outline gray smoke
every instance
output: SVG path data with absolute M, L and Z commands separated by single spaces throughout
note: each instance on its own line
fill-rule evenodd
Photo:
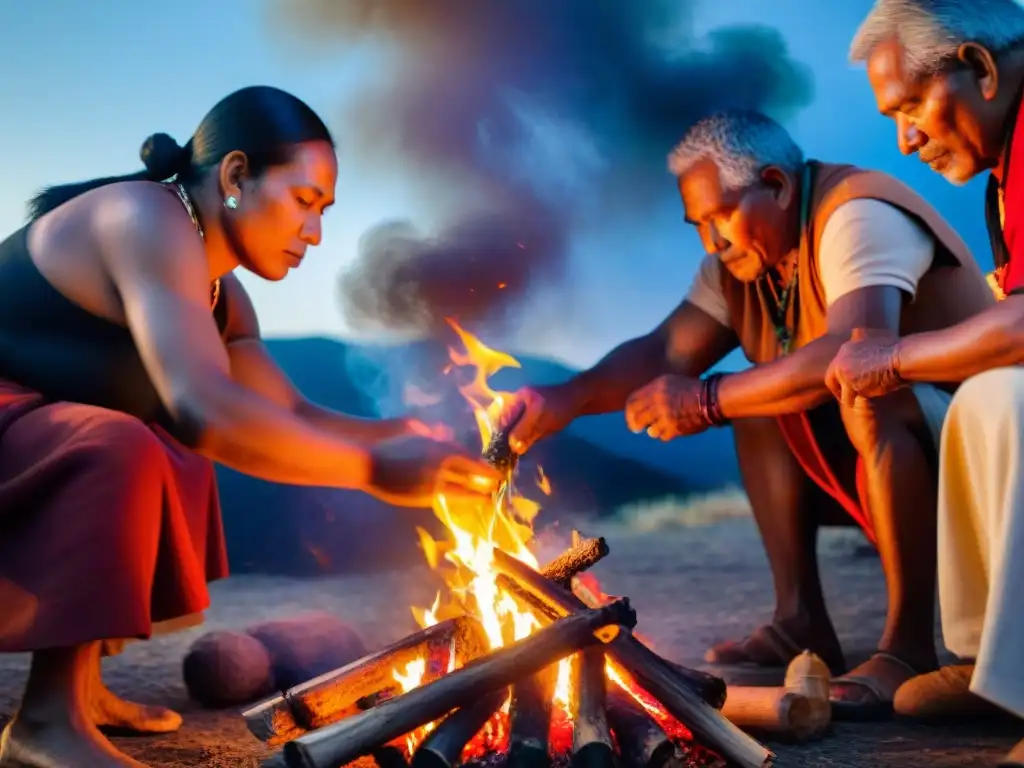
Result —
M 507 322 L 532 288 L 562 278 L 572 232 L 586 216 L 592 221 L 634 210 L 641 223 L 645 207 L 669 193 L 665 156 L 693 121 L 711 111 L 731 107 L 761 109 L 782 120 L 813 99 L 813 78 L 808 68 L 792 59 L 779 32 L 759 26 L 728 27 L 699 38 L 693 28 L 694 0 L 278 0 L 288 19 L 310 36 L 351 47 L 366 40 L 385 41 L 395 62 L 346 109 L 341 138 L 347 150 L 363 157 L 391 158 L 420 183 L 436 184 L 440 196 L 458 201 L 460 211 L 435 233 L 422 233 L 405 222 L 381 222 L 362 237 L 356 262 L 339 280 L 340 301 L 352 326 L 432 333 L 450 316 L 475 330 Z

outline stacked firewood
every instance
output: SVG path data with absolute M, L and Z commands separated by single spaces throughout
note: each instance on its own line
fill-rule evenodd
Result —
M 546 626 L 512 645 L 491 651 L 481 624 L 469 615 L 440 622 L 349 665 L 267 699 L 243 713 L 252 733 L 270 746 L 284 746 L 263 764 L 296 768 L 338 768 L 361 757 L 372 756 L 382 768 L 406 765 L 400 738 L 426 725 L 435 724 L 411 757 L 414 768 L 453 768 L 459 765 L 466 746 L 509 699 L 508 768 L 543 768 L 550 764 L 550 731 L 555 668 L 562 658 L 573 657 L 572 761 L 575 768 L 610 768 L 618 763 L 633 768 L 662 768 L 681 758 L 678 743 L 641 702 L 654 701 L 662 712 L 684 726 L 698 743 L 742 768 L 758 768 L 770 764 L 772 753 L 721 714 L 727 690 L 719 678 L 666 661 L 632 634 L 637 617 L 626 597 L 589 605 L 571 589 L 575 576 L 609 553 L 604 539 L 585 539 L 540 571 L 498 550 L 493 553 L 499 584 Z M 426 660 L 426 670 L 420 685 L 406 692 L 396 691 L 394 672 L 415 660 Z M 593 604 L 594 597 L 576 589 Z

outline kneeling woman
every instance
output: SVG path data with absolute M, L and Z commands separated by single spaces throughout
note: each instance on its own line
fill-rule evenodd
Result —
M 427 506 L 434 491 L 486 496 L 495 482 L 493 471 L 450 446 L 417 436 L 405 420 L 367 421 L 317 408 L 298 394 L 264 348 L 251 302 L 233 272 L 239 266 L 267 280 L 281 280 L 321 240 L 321 216 L 333 199 L 338 168 L 332 139 L 322 120 L 302 101 L 275 88 L 253 87 L 236 92 L 215 105 L 184 148 L 160 133 L 143 144 L 144 173 L 46 189 L 32 202 L 30 223 L 0 244 L 0 652 L 33 652 L 32 668 L 20 710 L 0 740 L 0 765 L 31 767 L 140 765 L 117 751 L 96 726 L 114 725 L 152 731 L 175 729 L 181 720 L 170 711 L 147 709 L 115 699 L 99 682 L 102 644 L 152 636 L 155 624 L 182 621 L 208 607 L 207 582 L 227 575 L 227 566 L 212 461 L 273 482 L 363 490 L 393 504 Z

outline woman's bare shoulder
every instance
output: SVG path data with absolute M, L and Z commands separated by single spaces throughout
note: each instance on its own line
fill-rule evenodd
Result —
M 178 231 L 192 231 L 194 227 L 180 199 L 165 185 L 147 181 L 123 181 L 93 190 L 88 213 L 92 223 L 101 231 L 119 227 L 125 232 L 142 234 L 155 231 L 160 234 Z
M 205 261 L 203 246 L 189 215 L 178 197 L 162 185 L 144 181 L 118 183 L 97 190 L 88 213 L 92 230 L 105 260 L 112 269 L 124 265 L 125 259 L 130 262 L 133 269 L 176 265 L 180 269 L 190 261 Z

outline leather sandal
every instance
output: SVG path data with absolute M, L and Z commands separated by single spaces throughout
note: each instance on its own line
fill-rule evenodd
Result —
M 889 653 L 879 651 L 856 669 L 872 664 L 878 665 L 880 662 L 905 674 L 904 680 L 892 685 L 866 673 L 855 670 L 851 673 L 833 679 L 830 683 L 830 699 L 834 719 L 850 721 L 871 721 L 889 718 L 893 713 L 893 700 L 896 692 L 905 681 L 918 676 L 920 672 L 910 664 Z
M 780 683 L 790 662 L 806 649 L 794 640 L 778 625 L 771 624 L 760 627 L 741 641 L 728 641 L 715 645 L 706 652 L 704 662 L 715 666 L 715 674 L 729 677 L 731 682 L 740 677 L 758 673 L 765 675 L 777 674 Z M 845 662 L 841 655 L 837 658 L 823 658 L 833 674 L 839 674 L 845 670 Z M 822 655 L 818 649 L 810 648 L 815 652 Z

